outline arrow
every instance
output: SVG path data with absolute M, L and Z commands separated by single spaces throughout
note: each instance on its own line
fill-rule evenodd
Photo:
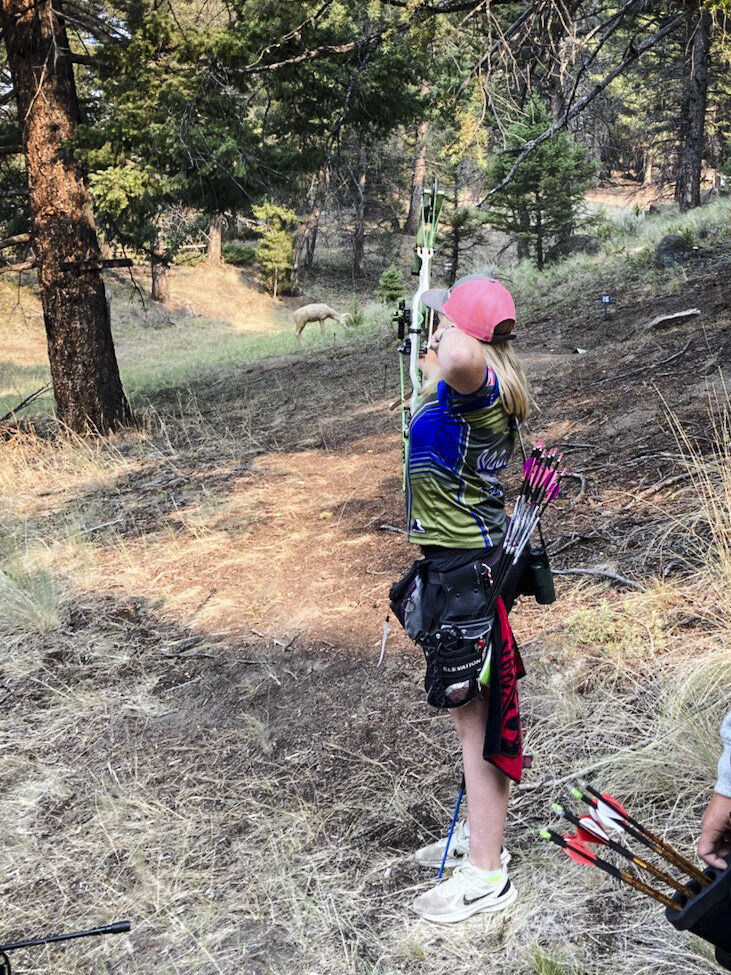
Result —
M 524 476 L 505 537 L 501 554 L 493 573 L 493 579 L 489 609 L 493 610 L 510 570 L 518 561 L 548 505 L 559 493 L 561 480 L 567 471 L 558 469 L 563 456 L 554 448 L 547 451 L 543 442 L 538 440 L 524 464 Z
M 610 838 L 597 822 L 588 816 L 580 818 L 558 803 L 553 803 L 552 807 L 558 814 L 577 827 L 577 836 L 580 841 L 587 843 L 597 843 L 607 847 L 630 861 L 653 876 L 689 898 L 694 896 L 694 892 L 669 874 L 633 853 L 629 848 Z
M 578 780 L 581 789 L 573 789 L 572 793 L 590 806 L 592 815 L 605 829 L 623 831 L 691 877 L 703 886 L 707 886 L 710 882 L 709 878 L 698 869 L 678 851 L 667 842 L 662 840 L 632 817 L 617 799 L 608 793 L 600 793 L 583 780 Z M 580 790 L 586 788 L 586 793 Z
M 543 838 L 549 840 L 562 848 L 570 858 L 579 863 L 595 866 L 611 876 L 625 883 L 666 906 L 676 910 L 677 906 L 669 897 L 635 877 L 631 874 L 596 856 L 587 845 L 574 834 L 562 836 L 550 829 L 541 829 L 539 835 Z

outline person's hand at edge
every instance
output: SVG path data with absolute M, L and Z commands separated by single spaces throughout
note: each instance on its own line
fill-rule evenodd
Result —
M 722 859 L 731 852 L 731 797 L 715 792 L 703 815 L 701 823 L 701 833 L 697 847 L 698 856 L 711 866 L 717 869 L 725 869 L 729 861 Z

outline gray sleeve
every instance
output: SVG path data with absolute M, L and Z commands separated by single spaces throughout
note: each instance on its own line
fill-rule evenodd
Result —
M 715 791 L 727 797 L 731 797 L 731 711 L 726 716 L 722 724 L 721 731 L 721 737 L 724 744 L 724 750 L 718 765 L 718 780 Z

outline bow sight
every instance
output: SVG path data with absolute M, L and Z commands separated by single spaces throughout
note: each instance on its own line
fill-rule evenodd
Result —
M 430 287 L 431 267 L 439 220 L 445 196 L 439 189 L 436 178 L 432 185 L 423 189 L 421 205 L 421 217 L 416 239 L 413 273 L 419 280 L 410 307 L 402 300 L 394 317 L 399 341 L 400 369 L 401 411 L 404 460 L 404 488 L 408 445 L 408 433 L 411 416 L 417 407 L 422 387 L 422 381 L 419 361 L 431 339 L 434 322 L 434 312 L 421 304 L 421 297 Z M 412 386 L 412 393 L 407 408 L 405 386 L 405 368 L 404 364 L 407 359 L 409 364 L 409 375 Z M 422 341 L 425 333 L 426 341 Z
M 129 921 L 121 921 L 110 925 L 93 929 L 65 934 L 60 934 L 44 937 L 40 937 L 9 944 L 0 945 L 0 975 L 11 975 L 12 971 L 8 952 L 49 944 L 68 941 L 83 938 L 125 933 L 130 931 L 131 925 Z

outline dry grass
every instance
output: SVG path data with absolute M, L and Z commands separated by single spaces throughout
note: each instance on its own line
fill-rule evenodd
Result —
M 530 670 L 521 692 L 528 741 L 537 765 L 514 795 L 507 837 L 520 898 L 509 914 L 442 930 L 423 923 L 407 910 L 413 894 L 430 880 L 412 862 L 413 849 L 445 831 L 458 778 L 455 740 L 447 720 L 427 713 L 422 702 L 420 664 L 395 634 L 383 676 L 373 671 L 385 588 L 407 556 L 400 538 L 376 530 L 399 515 L 398 443 L 383 434 L 382 359 L 356 349 L 333 361 L 323 350 L 309 359 L 310 371 L 268 368 L 156 393 L 141 428 L 106 441 L 82 441 L 54 428 L 19 431 L 3 442 L 0 470 L 0 693 L 0 765 L 4 786 L 0 802 L 0 904 L 7 936 L 131 917 L 133 936 L 17 957 L 20 970 L 170 975 L 184 972 L 309 975 L 436 975 L 469 970 L 514 975 L 706 975 L 710 965 L 704 945 L 665 926 L 655 906 L 566 860 L 535 837 L 571 775 L 584 772 L 619 793 L 640 816 L 690 852 L 719 751 L 718 728 L 729 684 L 729 477 L 727 406 L 722 404 L 715 452 L 680 439 L 691 480 L 635 504 L 652 517 L 633 525 L 624 509 L 626 490 L 610 483 L 581 516 L 591 522 L 617 512 L 627 553 L 668 547 L 676 568 L 663 577 L 644 576 L 648 591 L 625 596 L 598 583 L 559 580 L 560 601 L 546 611 L 527 604 L 515 616 Z M 591 436 L 574 413 L 551 436 Z
M 453 929 L 436 929 L 411 916 L 406 905 L 426 879 L 411 862 L 413 847 L 445 828 L 453 795 L 455 744 L 446 722 L 425 714 L 418 689 L 419 675 L 408 658 L 391 656 L 384 685 L 368 657 L 295 651 L 220 631 L 220 608 L 189 612 L 216 582 L 223 588 L 237 558 L 229 516 L 242 495 L 211 493 L 208 507 L 178 505 L 179 530 L 162 525 L 140 537 L 114 527 L 77 538 L 68 530 L 104 513 L 78 508 L 78 498 L 114 497 L 127 478 L 184 477 L 216 427 L 220 467 L 239 464 L 245 447 L 190 402 L 150 417 L 145 430 L 108 443 L 18 437 L 2 470 L 6 557 L 27 574 L 8 573 L 0 589 L 0 626 L 15 650 L 2 661 L 2 686 L 12 706 L 0 721 L 5 789 L 0 805 L 5 930 L 25 932 L 131 916 L 136 922 L 132 939 L 55 950 L 52 960 L 61 974 L 84 972 L 282 972 L 369 975 L 491 969 L 509 975 L 634 975 L 638 972 L 701 975 L 709 970 L 706 949 L 660 923 L 654 906 L 561 858 L 534 837 L 571 773 L 593 770 L 597 780 L 621 794 L 646 821 L 690 851 L 718 752 L 717 730 L 731 673 L 727 576 L 729 472 L 723 453 L 687 455 L 696 480 L 682 505 L 673 500 L 673 521 L 715 541 L 683 574 L 652 582 L 646 592 L 619 599 L 599 585 L 563 585 L 562 602 L 541 617 L 529 607 L 519 624 L 532 632 L 530 674 L 523 691 L 529 750 L 540 756 L 539 769 L 515 795 L 507 841 L 515 856 L 512 872 L 521 897 L 507 917 L 479 917 Z M 62 520 L 44 529 L 43 506 Z M 265 505 L 255 489 L 246 504 Z

